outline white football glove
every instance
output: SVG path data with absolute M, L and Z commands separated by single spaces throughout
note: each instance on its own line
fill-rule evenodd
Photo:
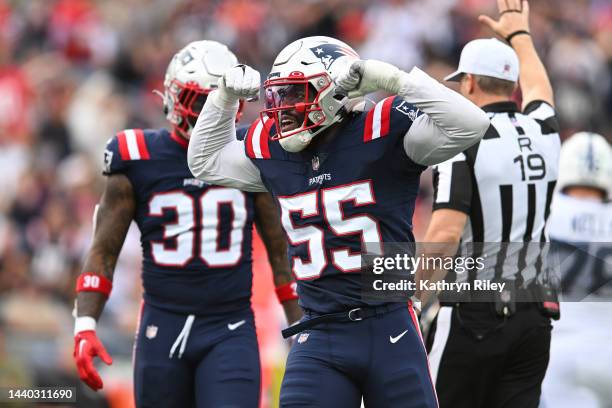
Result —
M 336 80 L 337 84 L 343 89 L 348 92 L 348 97 L 353 98 L 363 96 L 370 93 L 381 90 L 393 94 L 399 94 L 401 87 L 401 79 L 405 73 L 398 68 L 388 63 L 376 60 L 359 60 L 352 63 L 345 72 L 341 72 Z
M 256 101 L 259 97 L 261 80 L 260 73 L 249 66 L 243 64 L 239 64 L 227 70 L 219 80 L 219 96 L 229 103 L 234 103 L 242 98 L 248 101 Z

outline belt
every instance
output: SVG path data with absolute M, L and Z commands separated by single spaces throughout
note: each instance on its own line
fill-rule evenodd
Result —
M 288 338 L 306 330 L 325 323 L 336 322 L 356 322 L 393 311 L 402 307 L 406 307 L 404 303 L 396 303 L 379 306 L 363 307 L 356 308 L 346 311 L 321 315 L 308 319 L 282 330 L 282 334 L 283 338 Z

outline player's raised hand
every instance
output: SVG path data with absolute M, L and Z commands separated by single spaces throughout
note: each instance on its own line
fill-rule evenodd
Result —
M 339 74 L 336 80 L 337 85 L 343 90 L 349 93 L 355 92 L 359 87 L 362 77 L 364 69 L 363 66 L 366 61 L 360 60 L 352 63 L 349 67 Z
M 248 101 L 254 101 L 258 99 L 260 90 L 261 80 L 260 73 L 248 65 L 240 64 L 231 68 L 225 72 L 220 80 L 219 85 L 220 89 L 228 95 L 237 99 L 245 99 Z
M 493 30 L 496 34 L 505 39 L 507 39 L 512 33 L 523 31 L 529 32 L 529 5 L 527 0 L 497 0 L 498 7 L 500 15 L 497 21 L 490 17 L 483 15 L 478 16 L 479 21 Z
M 362 96 L 380 90 L 395 94 L 399 92 L 401 71 L 396 67 L 388 63 L 376 60 L 359 60 L 352 63 L 345 71 L 340 73 L 336 79 L 336 82 L 340 88 L 347 92 L 350 97 Z
M 80 379 L 96 392 L 103 387 L 103 382 L 93 363 L 94 357 L 98 356 L 106 365 L 112 365 L 112 359 L 105 349 L 101 342 L 98 338 L 94 330 L 87 330 L 75 334 L 74 356 Z

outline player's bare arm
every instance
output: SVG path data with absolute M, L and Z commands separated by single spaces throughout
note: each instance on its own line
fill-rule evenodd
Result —
M 529 3 L 525 0 L 497 0 L 500 15 L 497 21 L 487 16 L 480 16 L 479 21 L 491 28 L 495 33 L 507 41 L 514 49 L 519 57 L 520 65 L 520 75 L 519 80 L 523 97 L 523 109 L 532 101 L 542 100 L 554 107 L 554 95 L 552 87 L 544 66 L 538 55 L 530 34 L 529 21 Z
M 135 203 L 132 185 L 125 175 L 116 174 L 108 177 L 105 189 L 95 215 L 93 243 L 87 255 L 83 268 L 83 272 L 79 279 L 76 310 L 77 316 L 75 323 L 75 348 L 74 353 L 80 378 L 93 389 L 97 390 L 103 387 L 102 381 L 93 364 L 94 357 L 98 356 L 107 364 L 112 364 L 112 359 L 108 354 L 95 332 L 97 320 L 101 314 L 109 293 L 115 266 L 130 224 L 134 215 Z
M 456 254 L 467 219 L 467 214 L 463 212 L 452 209 L 440 209 L 433 212 L 430 222 L 423 241 L 425 257 L 431 256 L 442 257 L 452 257 Z M 416 274 L 415 280 L 419 289 L 418 281 L 422 280 L 427 280 L 434 282 L 444 279 L 448 271 L 444 269 L 419 269 Z M 417 290 L 415 295 L 424 304 L 428 304 L 435 293 Z
M 279 299 L 283 298 L 283 291 L 290 290 L 293 294 L 295 291 L 295 283 L 291 273 L 287 253 L 287 244 L 285 235 L 280 224 L 279 213 L 270 193 L 260 193 L 255 195 L 255 223 L 258 231 L 266 247 L 269 262 L 271 266 L 273 274 L 275 287 L 279 293 Z M 302 316 L 302 311 L 298 304 L 297 299 L 285 299 L 282 303 L 288 323 L 291 324 L 299 320 Z
M 83 265 L 83 271 L 96 273 L 112 281 L 116 263 L 134 214 L 135 204 L 132 185 L 126 175 L 116 174 L 109 176 L 95 216 L 95 228 L 93 242 Z M 94 292 L 79 292 L 77 299 L 77 316 L 91 316 L 98 320 L 107 299 L 101 294 Z

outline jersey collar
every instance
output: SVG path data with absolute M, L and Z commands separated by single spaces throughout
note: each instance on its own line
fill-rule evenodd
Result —
M 188 148 L 189 142 L 189 141 L 182 137 L 178 135 L 173 131 L 172 132 L 171 130 L 170 135 L 173 140 L 184 148 Z
M 487 112 L 501 113 L 510 112 L 519 112 L 518 106 L 515 102 L 511 101 L 504 101 L 502 102 L 498 102 L 486 105 L 480 108 Z

